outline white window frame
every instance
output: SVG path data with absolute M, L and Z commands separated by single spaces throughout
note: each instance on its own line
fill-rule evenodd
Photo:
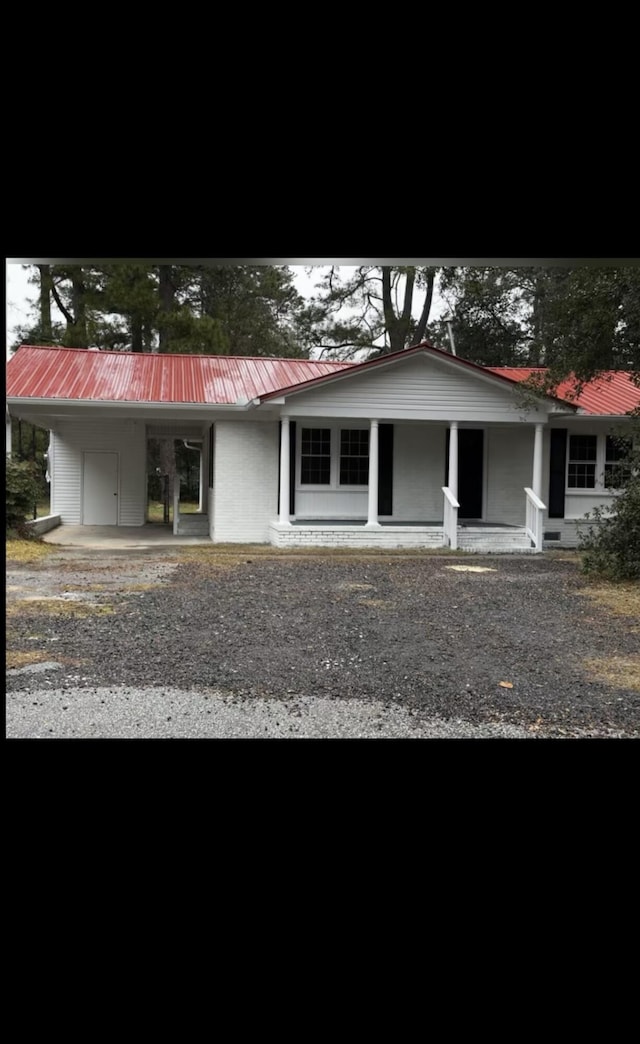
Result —
M 333 481 L 334 435 L 331 425 L 320 423 L 314 423 L 312 424 L 301 424 L 299 430 L 299 435 L 296 441 L 296 490 L 307 491 L 324 491 L 332 489 Z M 306 483 L 302 484 L 301 480 L 302 458 L 302 433 L 303 429 L 330 430 L 330 479 L 329 483 L 313 484 Z
M 606 445 L 607 437 L 612 435 L 610 431 L 602 433 L 591 431 L 586 432 L 570 430 L 567 434 L 565 481 L 565 494 L 572 496 L 591 496 L 595 493 L 600 494 L 615 495 L 616 490 L 605 485 Z M 595 474 L 593 486 L 585 487 L 575 487 L 569 485 L 570 443 L 571 436 L 582 437 L 587 436 L 596 437 L 597 441 L 596 446 Z
M 368 492 L 368 483 L 363 485 L 340 484 L 340 431 L 345 430 L 366 430 L 370 432 L 370 426 L 362 423 L 363 420 L 322 422 L 315 420 L 304 422 L 298 420 L 299 437 L 296 438 L 295 485 L 296 492 L 332 492 L 337 491 Z M 301 479 L 302 444 L 302 429 L 329 429 L 331 433 L 330 440 L 331 451 L 330 474 L 330 484 L 302 484 Z
M 603 436 L 593 432 L 577 432 L 569 431 L 567 437 L 566 465 L 565 482 L 567 492 L 571 494 L 581 494 L 592 493 L 598 490 L 598 482 L 600 474 L 604 470 L 602 458 L 603 450 Z M 571 438 L 593 438 L 595 437 L 596 441 L 596 456 L 595 461 L 586 462 L 594 465 L 594 482 L 593 486 L 571 486 L 569 483 L 569 469 L 571 461 Z M 602 480 L 602 488 L 604 488 L 603 479 Z

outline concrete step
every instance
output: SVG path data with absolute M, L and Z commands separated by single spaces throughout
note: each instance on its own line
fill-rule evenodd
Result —
M 458 549 L 467 551 L 491 553 L 526 552 L 532 550 L 530 540 L 524 528 L 519 527 L 512 529 L 500 529 L 492 530 L 488 528 L 474 531 L 461 529 L 458 534 Z
M 198 514 L 186 514 L 179 516 L 178 523 L 178 535 L 191 536 L 205 536 L 209 534 L 209 520 L 208 515 Z

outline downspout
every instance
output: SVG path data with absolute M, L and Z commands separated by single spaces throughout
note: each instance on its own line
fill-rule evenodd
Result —
M 190 444 L 186 439 L 182 439 L 185 448 L 199 452 L 200 456 L 199 467 L 199 498 L 198 509 L 199 513 L 203 513 L 204 503 L 204 499 L 203 480 L 204 480 L 202 463 L 203 461 L 203 453 L 204 443 L 197 445 Z

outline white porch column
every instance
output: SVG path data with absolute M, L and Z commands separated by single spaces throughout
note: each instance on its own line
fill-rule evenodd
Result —
M 542 423 L 536 423 L 535 428 L 534 440 L 533 469 L 532 487 L 533 491 L 537 497 L 541 498 L 542 490 L 543 441 L 543 437 L 544 427 Z
M 6 456 L 11 459 L 12 456 L 12 427 L 11 416 L 7 408 L 6 413 Z
M 448 479 L 448 485 L 454 497 L 457 499 L 458 495 L 458 426 L 457 422 L 450 422 L 449 456 Z
M 206 502 L 204 485 L 205 481 L 205 445 L 203 440 L 202 448 L 199 455 L 199 501 L 198 510 L 201 514 L 205 509 Z
M 369 453 L 368 494 L 368 515 L 367 528 L 379 528 L 380 524 L 378 520 L 379 442 L 379 420 L 370 420 Z
M 290 447 L 290 422 L 289 417 L 281 417 L 280 474 L 279 513 L 279 524 L 290 525 Z

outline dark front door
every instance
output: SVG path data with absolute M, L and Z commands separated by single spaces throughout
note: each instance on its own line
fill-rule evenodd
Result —
M 459 519 L 482 519 L 483 493 L 484 430 L 479 429 L 463 429 L 458 430 L 458 499 L 460 506 L 458 514 Z M 446 454 L 446 470 L 445 485 L 448 485 L 449 437 L 449 432 L 447 429 Z

